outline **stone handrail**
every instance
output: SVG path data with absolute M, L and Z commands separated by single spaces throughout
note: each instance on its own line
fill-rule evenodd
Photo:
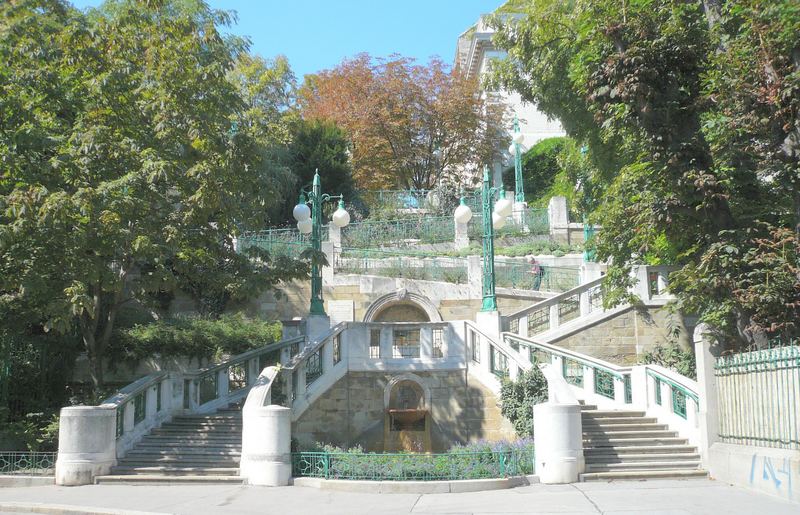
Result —
M 501 339 L 494 338 L 483 331 L 474 323 L 470 321 L 465 321 L 466 351 L 468 363 L 471 363 L 470 367 L 477 368 L 484 381 L 495 390 L 499 391 L 500 384 L 498 379 L 507 378 L 514 380 L 518 377 L 520 371 L 528 371 L 532 366 L 531 362 L 522 356 L 518 351 Z
M 697 416 L 699 405 L 698 387 L 696 382 L 671 370 L 653 364 L 629 366 L 620 366 L 577 352 L 510 333 L 504 332 L 501 339 L 511 342 L 512 346 L 525 346 L 529 348 L 531 357 L 542 353 L 548 355 L 553 370 L 561 374 L 565 381 L 569 383 L 578 398 L 607 409 L 640 409 L 646 411 L 648 415 L 657 417 L 696 445 L 699 439 L 699 430 Z

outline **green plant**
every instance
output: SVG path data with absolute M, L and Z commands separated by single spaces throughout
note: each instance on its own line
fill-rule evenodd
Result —
M 145 325 L 138 325 L 118 331 L 110 346 L 108 355 L 112 366 L 119 363 L 134 364 L 142 359 L 159 353 L 162 357 L 173 356 L 184 356 L 211 359 L 241 353 L 279 340 L 281 336 L 281 323 L 252 319 L 239 315 L 224 315 L 217 319 L 209 319 L 193 317 L 181 317 L 163 320 Z
M 656 364 L 670 369 L 692 379 L 696 379 L 696 362 L 694 353 L 691 350 L 682 348 L 676 344 L 669 344 L 667 345 L 660 345 L 651 350 L 644 353 L 641 361 L 645 364 Z
M 547 400 L 547 384 L 546 379 L 537 365 L 538 361 L 534 358 L 532 367 L 529 371 L 521 372 L 515 382 L 505 378 L 501 386 L 500 398 L 502 415 L 510 421 L 519 436 L 533 436 L 533 406 Z

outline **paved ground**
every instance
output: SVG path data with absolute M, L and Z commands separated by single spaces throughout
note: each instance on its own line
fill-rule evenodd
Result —
M 311 514 L 315 515 L 354 514 L 524 514 L 651 514 L 655 515 L 736 514 L 776 515 L 800 513 L 800 504 L 793 504 L 709 480 L 702 479 L 601 483 L 586 483 L 571 485 L 534 485 L 501 491 L 455 494 L 360 494 L 324 491 L 302 487 L 269 488 L 215 485 L 211 486 L 139 486 L 107 485 L 66 488 L 53 486 L 0 489 L 0 506 L 10 502 L 42 503 L 145 512 L 192 514 Z

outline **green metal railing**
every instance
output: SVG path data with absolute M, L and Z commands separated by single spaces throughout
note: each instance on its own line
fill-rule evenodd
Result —
M 366 190 L 359 192 L 359 196 L 364 203 L 368 206 L 370 210 L 385 211 L 395 211 L 413 209 L 434 209 L 439 206 L 435 197 L 435 190 Z
M 720 357 L 715 364 L 720 421 L 719 436 L 723 442 L 791 449 L 800 449 L 800 414 L 796 408 L 800 399 L 800 346 L 789 346 Z
M 369 221 L 352 223 L 342 229 L 341 238 L 342 247 L 357 248 L 374 248 L 384 246 L 405 246 L 423 243 L 430 244 L 454 241 L 455 235 L 454 221 L 452 216 L 443 216 L 439 217 L 424 217 L 409 219 L 378 221 Z
M 534 450 L 506 450 L 508 451 L 464 452 L 454 452 L 439 454 L 366 453 L 362 454 L 329 452 L 304 452 L 292 453 L 292 472 L 294 477 L 315 477 L 329 479 L 385 481 L 421 481 L 483 479 L 509 477 L 532 474 L 534 470 Z
M 43 476 L 54 475 L 56 457 L 57 453 L 53 452 L 4 451 L 0 451 L 0 475 L 38 475 Z
M 309 248 L 311 244 L 310 235 L 303 235 L 296 229 L 272 229 L 254 232 L 245 233 L 237 238 L 237 250 L 241 252 L 251 247 L 256 247 L 269 252 L 271 256 L 285 256 L 297 258 L 305 249 Z M 322 241 L 328 241 L 329 232 L 325 226 L 321 232 Z
M 468 281 L 467 259 L 463 258 L 433 257 L 414 256 L 413 254 L 402 254 L 379 250 L 343 248 L 335 257 L 335 264 L 334 269 L 336 273 L 371 275 L 445 282 L 465 285 Z
M 504 261 L 496 260 L 495 267 L 496 285 L 500 287 L 551 292 L 565 292 L 579 286 L 579 280 L 580 268 L 546 266 L 538 264 L 533 264 L 523 261 Z

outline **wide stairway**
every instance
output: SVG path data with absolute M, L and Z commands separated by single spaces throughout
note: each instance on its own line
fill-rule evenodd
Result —
M 112 468 L 111 475 L 96 477 L 96 483 L 241 483 L 242 479 L 238 476 L 241 451 L 242 420 L 240 407 L 230 407 L 209 415 L 180 415 L 149 433 Z
M 580 475 L 581 481 L 668 478 L 706 477 L 707 472 L 701 469 L 700 455 L 695 447 L 688 444 L 687 440 L 678 436 L 677 432 L 668 430 L 666 424 L 659 424 L 655 418 L 649 418 L 641 411 L 598 410 L 596 406 L 583 405 L 582 410 L 583 442 L 586 472 Z

